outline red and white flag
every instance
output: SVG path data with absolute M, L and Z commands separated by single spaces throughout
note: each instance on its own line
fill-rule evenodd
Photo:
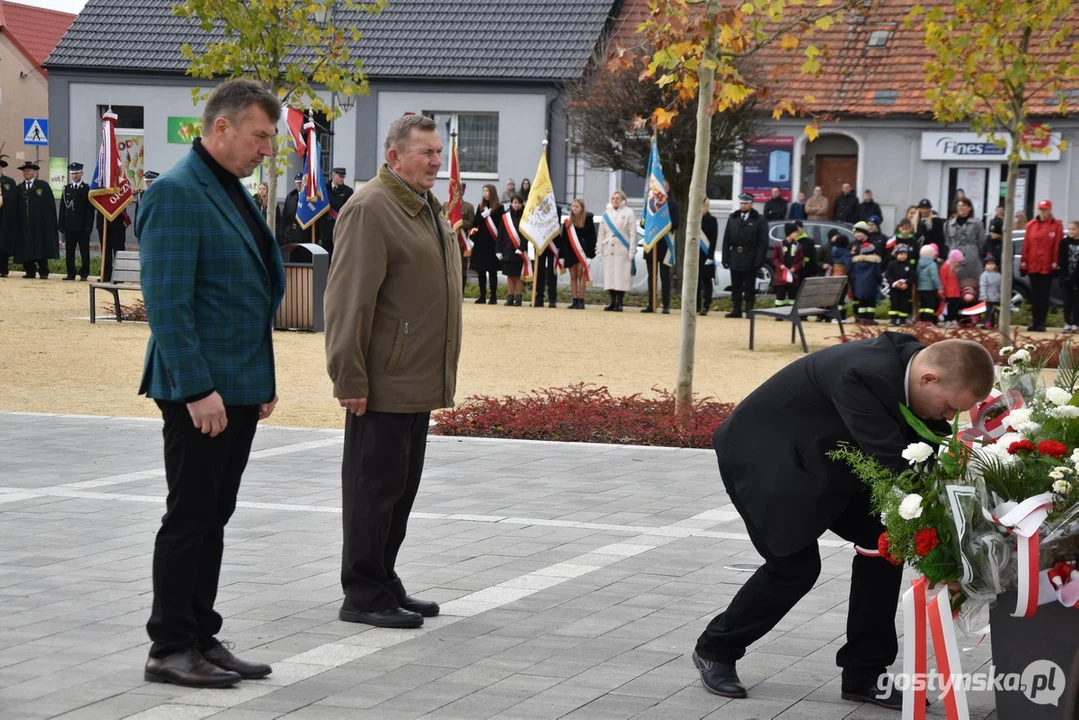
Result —
M 108 221 L 114 221 L 133 200 L 132 188 L 121 163 L 117 146 L 115 127 L 118 117 L 110 109 L 102 117 L 102 141 L 93 179 L 90 186 L 89 195 L 89 202 L 105 216 Z
M 289 107 L 286 112 L 286 123 L 289 129 L 293 139 L 296 152 L 300 157 L 306 156 L 307 144 L 304 138 L 303 128 L 305 123 L 304 115 L 302 111 Z
M 449 182 L 449 198 L 446 206 L 447 210 L 447 218 L 454 232 L 457 236 L 461 249 L 463 258 L 470 256 L 473 245 L 463 228 L 462 193 L 456 139 L 454 138 L 451 143 L 450 177 Z

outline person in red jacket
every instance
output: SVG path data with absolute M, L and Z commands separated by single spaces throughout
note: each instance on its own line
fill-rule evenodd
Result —
M 1052 277 L 1058 271 L 1059 245 L 1064 235 L 1062 223 L 1053 217 L 1051 200 L 1041 200 L 1037 206 L 1037 216 L 1026 224 L 1021 257 L 1020 274 L 1030 277 L 1032 313 L 1032 324 L 1028 327 L 1028 331 L 1045 331 Z

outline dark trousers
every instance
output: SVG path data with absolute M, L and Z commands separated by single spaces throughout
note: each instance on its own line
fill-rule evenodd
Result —
M 797 295 L 798 286 L 794 284 L 775 286 L 775 291 L 776 305 L 793 305 L 795 299 Z
M 919 320 L 937 325 L 938 319 L 939 297 L 934 289 L 926 291 L 918 290 L 919 306 Z
M 658 267 L 660 284 L 659 293 L 663 308 L 669 308 L 671 297 L 671 268 L 663 262 L 667 256 L 668 249 L 665 241 L 661 239 L 655 244 L 653 252 L 659 253 L 656 262 Z M 649 283 L 648 307 L 652 307 L 652 301 L 656 280 L 653 273 L 652 252 L 645 252 L 643 258 L 647 268 Z
M 910 289 L 904 290 L 892 287 L 889 295 L 890 309 L 889 313 L 891 317 L 900 319 L 905 321 L 910 315 L 912 307 Z
M 853 305 L 855 315 L 858 320 L 873 320 L 875 317 L 877 297 L 874 291 L 874 294 L 861 297 L 855 297 Z
M 80 253 L 81 267 L 79 274 L 83 279 L 88 278 L 90 270 L 90 231 L 65 232 L 66 258 L 67 277 L 74 279 L 76 275 L 76 250 Z
M 1062 288 L 1064 296 L 1064 303 L 1063 310 L 1065 323 L 1071 325 L 1075 325 L 1079 324 L 1079 287 L 1072 286 L 1070 283 L 1062 283 Z
M 986 302 L 987 310 L 985 322 L 989 327 L 996 327 L 998 320 L 998 303 L 989 301 Z M 1079 307 L 1077 311 L 1074 316 L 1079 316 Z
M 1032 327 L 1045 327 L 1049 307 L 1052 276 L 1048 274 L 1040 274 L 1030 273 L 1029 278 L 1031 289 Z
M 343 521 L 343 550 L 341 580 L 345 598 L 359 611 L 374 612 L 398 607 L 406 593 L 394 569 L 398 553 L 405 537 L 408 518 L 419 487 L 425 456 L 430 413 L 388 413 L 368 411 L 362 417 L 349 413 L 346 418 L 342 469 Z
M 36 275 L 43 279 L 47 278 L 49 274 L 48 259 L 35 260 L 27 261 L 22 263 L 26 277 L 34 277 Z
M 946 320 L 953 322 L 957 322 L 962 318 L 961 311 L 963 307 L 963 302 L 962 298 L 958 298 L 946 297 Z
M 0 277 L 6 277 L 9 273 L 9 253 L 5 251 L 0 251 Z
M 740 309 L 739 305 L 745 298 L 746 308 L 747 311 L 753 309 L 755 300 L 756 290 L 756 271 L 741 271 L 732 269 L 730 272 L 731 280 L 731 293 L 732 301 L 735 311 Z
M 487 297 L 487 289 L 489 283 L 490 289 L 490 297 L 493 299 L 497 297 L 498 280 L 497 279 L 497 270 L 493 270 L 486 271 L 477 271 L 477 278 L 479 286 L 479 298 L 484 299 Z
M 697 303 L 697 310 L 698 312 L 711 306 L 713 298 L 715 271 L 715 265 L 706 265 L 707 258 L 702 256 L 699 261 Z
M 761 542 L 760 535 L 732 494 L 732 500 L 744 519 L 751 541 L 765 562 L 738 592 L 725 611 L 712 620 L 698 640 L 696 650 L 701 657 L 717 662 L 733 664 L 744 656 L 747 647 L 771 631 L 813 586 L 820 572 L 821 561 L 817 542 L 789 556 L 777 557 Z M 855 685 L 875 680 L 895 659 L 898 652 L 895 619 L 902 581 L 902 569 L 881 558 L 854 554 L 846 630 L 847 642 L 837 653 L 837 663 L 843 670 L 843 685 Z M 834 534 L 863 548 L 874 549 L 884 528 L 870 508 L 868 492 L 862 492 L 829 528 Z
M 538 273 L 534 279 L 537 284 L 536 302 L 538 306 L 544 304 L 545 292 L 549 302 L 553 304 L 557 299 L 557 276 L 555 272 L 555 256 L 548 248 L 540 255 L 538 265 Z
M 168 491 L 165 514 L 156 537 L 153 561 L 153 605 L 147 631 L 153 643 L 149 655 L 159 658 L 193 646 L 208 650 L 216 644 L 215 635 L 221 630 L 222 618 L 214 609 L 222 558 L 224 529 L 234 510 L 242 474 L 247 464 L 259 414 L 258 406 L 227 406 L 227 428 L 214 438 L 195 428 L 185 403 L 158 401 L 164 420 L 164 454 Z

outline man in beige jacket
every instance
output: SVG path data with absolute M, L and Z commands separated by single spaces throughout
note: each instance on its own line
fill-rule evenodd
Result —
M 829 212 L 830 204 L 828 198 L 823 194 L 823 190 L 821 186 L 816 186 L 813 190 L 813 195 L 805 204 L 805 211 L 809 220 L 818 221 L 826 221 L 830 219 Z
M 343 528 L 342 584 L 345 597 L 339 616 L 341 620 L 395 628 L 414 628 L 439 612 L 438 604 L 408 596 L 394 568 L 421 477 L 431 411 L 453 405 L 461 337 L 461 251 L 431 189 L 442 164 L 443 146 L 432 119 L 410 114 L 392 122 L 384 142 L 386 165 L 343 206 L 334 231 L 335 256 L 325 296 L 327 366 L 339 404 L 347 410 L 342 470 Z

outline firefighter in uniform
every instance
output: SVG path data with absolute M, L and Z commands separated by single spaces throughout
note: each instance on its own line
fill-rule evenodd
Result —
M 332 170 L 328 196 L 331 210 L 318 221 L 319 227 L 320 245 L 329 252 L 331 263 L 334 246 L 333 237 L 336 222 L 336 217 L 345 203 L 353 195 L 354 189 L 344 183 L 347 173 L 346 168 L 339 167 Z
M 722 266 L 730 270 L 731 282 L 732 311 L 726 314 L 728 318 L 743 318 L 742 302 L 744 298 L 746 311 L 753 309 L 755 300 L 757 272 L 766 262 L 768 246 L 768 222 L 752 207 L 753 196 L 747 193 L 739 195 L 739 209 L 729 217 L 724 233 L 722 255 Z
M 81 263 L 79 274 L 80 280 L 87 280 L 90 270 L 90 240 L 94 225 L 95 210 L 89 201 L 89 185 L 83 182 L 83 164 L 72 161 L 68 167 L 71 181 L 64 186 L 58 214 L 58 231 L 64 235 L 66 254 L 66 275 L 62 280 L 73 281 L 76 276 L 76 251 L 79 252 Z

